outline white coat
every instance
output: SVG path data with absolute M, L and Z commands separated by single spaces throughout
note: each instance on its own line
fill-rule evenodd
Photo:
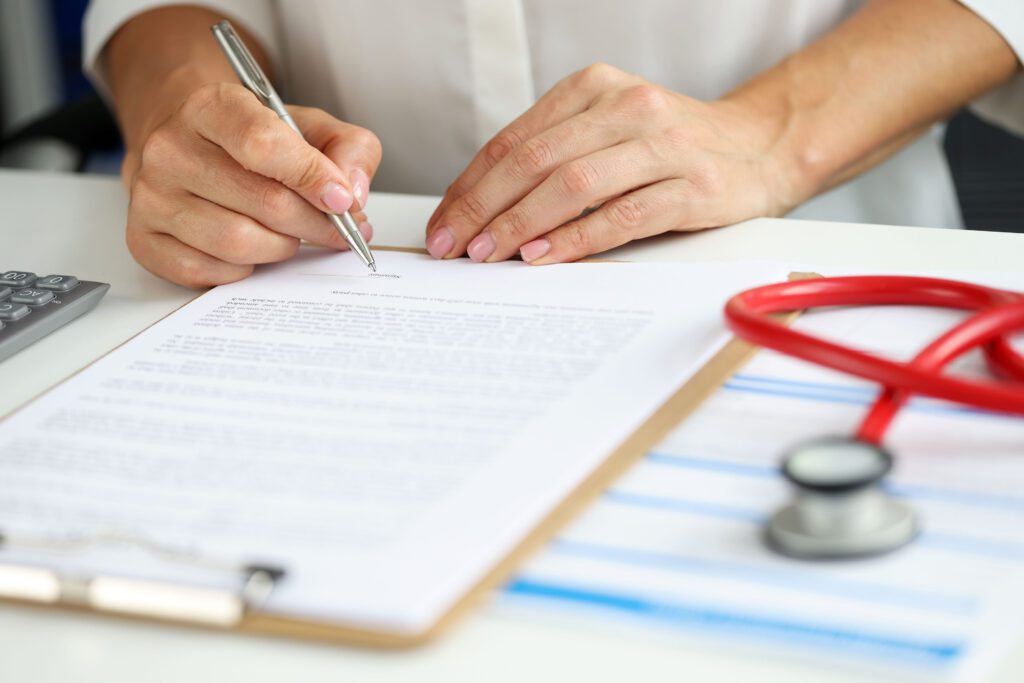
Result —
M 287 101 L 321 107 L 341 119 L 373 130 L 383 142 L 384 159 L 372 188 L 380 190 L 440 195 L 486 140 L 563 77 L 594 62 L 605 62 L 701 100 L 715 98 L 830 30 L 861 4 L 856 0 L 482 0 L 209 0 L 189 3 L 216 9 L 254 34 L 272 56 L 279 88 Z M 796 209 L 794 217 L 857 222 L 948 227 L 962 225 L 950 176 L 941 148 L 941 129 L 936 128 L 873 170 Z M 84 64 L 102 89 L 101 48 L 122 23 L 143 10 L 168 3 L 157 0 L 93 0 L 86 17 Z M 1024 55 L 1024 0 L 962 0 L 1003 35 L 1019 55 Z M 1024 134 L 1024 75 L 975 104 L 981 113 Z

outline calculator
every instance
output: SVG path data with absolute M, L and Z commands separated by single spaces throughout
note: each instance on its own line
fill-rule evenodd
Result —
M 5 271 L 0 276 L 0 362 L 93 308 L 109 289 L 109 284 L 82 280 L 70 275 L 48 275 L 40 278 L 34 273 L 22 271 Z

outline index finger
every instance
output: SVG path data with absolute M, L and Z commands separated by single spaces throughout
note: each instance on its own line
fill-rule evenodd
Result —
M 187 101 L 183 108 L 183 117 L 197 134 L 223 149 L 244 168 L 280 182 L 294 191 L 318 209 L 335 213 L 342 213 L 352 207 L 353 199 L 347 180 L 341 170 L 321 152 L 303 139 L 271 110 L 259 103 L 253 94 L 238 84 L 217 84 L 202 89 Z
M 470 190 L 492 169 L 525 141 L 587 109 L 593 101 L 593 93 L 571 86 L 571 77 L 560 82 L 545 94 L 529 109 L 496 134 L 477 153 L 466 168 L 449 187 L 427 225 L 428 240 L 437 226 L 438 220 L 452 202 Z
M 592 200 L 602 199 L 591 195 L 602 185 L 601 171 L 582 159 L 600 150 L 613 147 L 623 140 L 625 133 L 623 128 L 610 122 L 595 109 L 590 109 L 548 129 L 522 144 L 485 174 L 474 187 L 450 203 L 438 224 L 447 228 L 454 240 L 452 253 L 458 254 L 465 250 L 476 261 L 506 258 L 534 235 L 534 230 L 553 215 L 563 215 L 562 223 L 586 208 Z M 537 188 L 548 186 L 549 192 L 541 194 L 550 198 L 552 183 L 557 187 L 557 200 L 547 204 L 527 201 L 528 196 L 538 199 Z M 437 256 L 436 243 L 428 243 L 428 250 L 433 246 L 432 255 Z

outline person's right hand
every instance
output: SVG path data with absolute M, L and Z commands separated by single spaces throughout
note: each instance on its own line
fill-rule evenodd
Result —
M 287 107 L 306 138 L 306 142 L 241 85 L 220 83 L 203 86 L 191 93 L 174 113 L 148 135 L 137 154 L 127 153 L 122 175 L 130 193 L 126 239 L 130 252 L 140 264 L 157 275 L 188 287 L 199 288 L 240 280 L 252 272 L 255 264 L 283 261 L 296 253 L 300 239 L 330 248 L 345 249 L 349 247 L 322 212 L 351 210 L 367 240 L 373 232 L 363 213 L 371 180 L 381 160 L 381 145 L 371 131 L 339 121 L 321 110 L 294 106 Z

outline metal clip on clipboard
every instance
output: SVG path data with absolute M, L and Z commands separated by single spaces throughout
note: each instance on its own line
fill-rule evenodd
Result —
M 237 626 L 247 613 L 259 609 L 285 574 L 285 569 L 269 565 L 237 563 L 200 555 L 158 544 L 144 538 L 128 534 L 103 532 L 86 535 L 61 537 L 27 537 L 0 533 L 0 550 L 75 552 L 97 545 L 118 545 L 139 548 L 169 562 L 238 575 L 241 583 L 237 591 L 181 584 L 164 581 L 96 574 L 63 573 L 51 568 L 0 562 L 0 598 L 39 604 L 78 606 L 101 612 L 189 622 L 221 627 Z

